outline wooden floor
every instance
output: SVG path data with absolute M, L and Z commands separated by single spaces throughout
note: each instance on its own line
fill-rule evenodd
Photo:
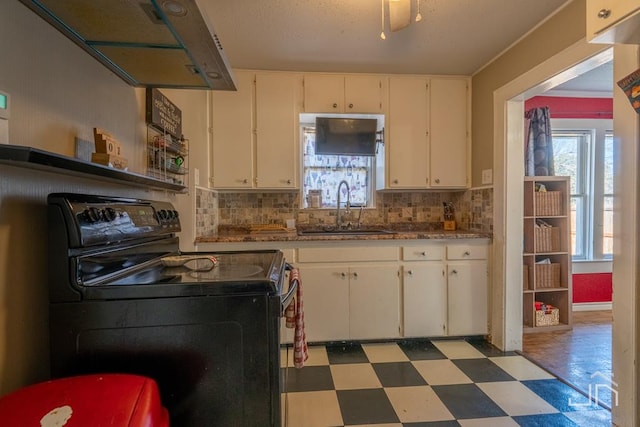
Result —
M 525 334 L 523 338 L 523 355 L 535 362 L 561 379 L 588 394 L 589 384 L 593 384 L 595 380 L 592 376 L 600 373 L 602 377 L 611 378 L 612 370 L 611 358 L 612 330 L 612 311 L 582 311 L 573 313 L 573 329 L 569 331 L 547 332 Z M 600 399 L 604 406 L 611 407 L 611 398 L 607 396 Z

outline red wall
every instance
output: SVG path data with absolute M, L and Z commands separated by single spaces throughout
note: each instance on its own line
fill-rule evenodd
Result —
M 612 302 L 612 273 L 590 273 L 586 274 L 572 274 L 573 286 L 573 302 L 576 303 L 603 302 Z
M 536 96 L 525 101 L 525 111 L 534 108 L 548 106 L 551 118 L 598 119 L 613 119 L 613 98 L 584 98 L 566 97 Z M 590 273 L 588 274 L 573 274 L 573 303 L 606 302 L 612 302 L 612 273 Z
M 536 96 L 525 101 L 525 111 L 534 108 L 548 106 L 551 118 L 599 119 L 613 119 L 613 98 L 581 98 L 563 97 L 541 96 Z

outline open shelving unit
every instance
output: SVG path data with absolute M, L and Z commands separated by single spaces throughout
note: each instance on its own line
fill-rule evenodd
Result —
M 527 176 L 524 180 L 524 216 L 523 220 L 524 232 L 523 273 L 523 332 L 528 333 L 533 332 L 572 329 L 572 299 L 570 221 L 570 177 L 552 176 Z M 536 312 L 535 301 L 558 308 L 559 324 L 551 325 L 545 323 L 548 318 Z M 545 186 L 546 192 L 535 191 L 541 185 Z M 540 263 L 549 260 L 547 264 Z
M 147 126 L 147 175 L 159 180 L 187 187 L 189 171 L 188 170 L 188 140 L 183 138 L 179 139 L 163 130 L 149 124 Z

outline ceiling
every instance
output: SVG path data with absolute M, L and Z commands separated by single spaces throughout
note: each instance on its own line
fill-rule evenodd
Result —
M 313 71 L 336 72 L 460 75 L 471 75 L 483 67 L 548 16 L 565 4 L 568 0 L 410 0 L 412 21 L 409 27 L 393 33 L 389 30 L 387 0 L 384 0 L 386 41 L 381 39 L 381 0 L 198 0 L 199 7 L 210 17 L 232 68 L 292 71 Z M 422 22 L 413 21 L 417 11 L 417 1 L 420 5 Z
M 613 77 L 613 62 L 609 61 L 568 81 L 555 87 L 546 93 L 545 95 L 571 96 L 578 97 L 588 95 L 592 96 L 596 94 L 600 96 L 605 96 L 609 97 L 613 95 L 614 84 Z

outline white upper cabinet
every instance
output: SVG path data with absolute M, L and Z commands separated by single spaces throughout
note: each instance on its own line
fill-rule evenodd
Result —
M 305 74 L 304 79 L 304 110 L 308 113 L 373 113 L 378 114 L 383 112 L 383 76 L 367 76 L 320 74 Z
M 253 131 L 254 127 L 253 118 L 253 89 L 254 73 L 235 71 L 237 91 L 211 91 L 211 115 L 212 131 L 211 162 L 212 176 L 210 184 L 215 188 L 251 188 L 253 184 Z
M 636 0 L 587 0 L 587 6 L 586 31 L 588 40 L 595 43 L 617 43 L 640 44 L 640 31 L 637 30 L 640 25 L 640 1 Z
M 469 103 L 468 78 L 389 77 L 389 107 L 387 125 L 388 129 L 385 150 L 387 165 L 384 188 L 392 189 L 459 188 L 468 188 L 470 151 L 469 126 Z
M 301 78 L 286 74 L 256 74 L 256 178 L 255 187 L 260 188 L 298 188 L 298 135 L 299 95 L 302 85 Z
M 468 126 L 468 111 L 469 105 L 468 84 L 466 79 L 439 78 L 430 78 L 430 187 L 435 188 L 464 188 L 468 186 L 470 150 Z
M 278 73 L 261 73 L 237 71 L 238 92 L 212 92 L 212 187 L 219 189 L 295 189 L 298 185 L 298 118 L 302 86 L 301 75 Z
M 389 112 L 387 118 L 388 138 L 385 144 L 385 153 L 388 159 L 387 168 L 387 187 L 393 189 L 427 188 L 429 177 L 428 119 L 429 115 L 428 92 L 428 78 L 392 77 L 389 80 Z

